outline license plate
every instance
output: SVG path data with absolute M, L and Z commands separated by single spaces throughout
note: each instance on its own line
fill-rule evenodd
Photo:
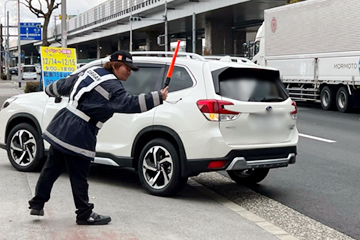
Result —
M 281 125 L 280 116 L 272 114 L 253 114 L 253 119 L 254 127 L 259 130 L 273 131 L 281 128 Z

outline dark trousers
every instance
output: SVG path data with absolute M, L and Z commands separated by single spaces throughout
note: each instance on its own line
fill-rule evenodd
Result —
M 89 203 L 88 190 L 88 184 L 87 179 L 89 174 L 91 161 L 82 158 L 64 153 L 56 149 L 51 146 L 49 150 L 49 154 L 46 162 L 42 170 L 37 183 L 35 191 L 35 196 L 29 202 L 31 209 L 37 209 L 39 210 L 43 208 L 45 203 L 50 199 L 50 194 L 54 183 L 66 167 L 68 172 L 71 184 L 73 196 L 76 208 L 77 219 L 85 220 L 89 217 L 94 206 L 93 204 Z

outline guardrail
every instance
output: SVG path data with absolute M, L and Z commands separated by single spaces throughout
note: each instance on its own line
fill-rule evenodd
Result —
M 164 0 L 130 0 L 132 1 L 124 0 L 109 0 L 83 13 L 81 13 L 77 16 L 72 18 L 67 21 L 67 32 L 68 34 L 94 26 L 112 19 L 116 20 L 123 16 L 130 16 L 130 13 L 141 9 L 146 10 L 150 9 L 159 5 L 159 2 L 164 2 Z M 56 27 L 57 32 L 61 32 L 61 24 L 60 23 L 47 32 L 49 38 L 53 37 L 53 33 Z

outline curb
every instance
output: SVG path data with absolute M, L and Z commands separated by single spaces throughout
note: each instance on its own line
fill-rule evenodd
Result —
M 282 240 L 297 240 L 299 239 L 291 235 L 282 229 L 276 226 L 270 222 L 254 214 L 242 207 L 222 196 L 216 193 L 208 188 L 197 182 L 195 180 L 189 179 L 188 184 L 200 192 L 204 193 L 206 195 L 224 206 L 237 214 L 243 217 L 259 226 L 261 228 Z

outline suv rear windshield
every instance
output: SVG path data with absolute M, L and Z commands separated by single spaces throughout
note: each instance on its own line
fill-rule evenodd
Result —
M 221 96 L 241 101 L 262 102 L 280 102 L 286 100 L 289 96 L 284 86 L 279 77 L 279 72 L 277 71 L 266 70 L 260 69 L 229 68 L 217 71 L 217 74 L 213 72 L 213 77 L 217 78 L 216 82 L 214 78 L 214 83 L 218 82 L 218 92 Z
M 29 67 L 23 67 L 23 72 L 36 72 L 36 71 L 35 67 L 31 67 L 33 66 Z

